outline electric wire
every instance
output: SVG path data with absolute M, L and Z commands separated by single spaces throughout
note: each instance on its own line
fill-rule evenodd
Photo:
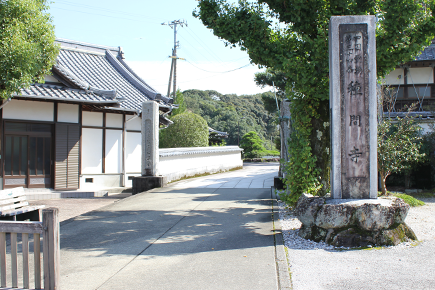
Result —
M 160 18 L 158 18 L 142 14 L 128 12 L 117 10 L 110 9 L 103 7 L 99 6 L 95 6 L 84 4 L 80 4 L 69 1 L 58 0 L 54 3 L 57 4 L 57 3 L 61 4 L 79 7 L 82 8 L 94 10 L 103 11 L 116 14 L 118 15 L 121 14 L 128 16 L 144 18 L 145 17 L 149 19 L 149 18 L 156 19 L 155 23 L 157 24 L 161 24 Z
M 211 61 L 203 54 L 194 46 L 191 46 L 201 55 L 208 61 Z M 190 44 L 188 40 L 187 40 L 180 34 L 178 35 L 184 40 Z
M 235 71 L 252 65 L 253 64 L 247 64 L 245 65 L 231 70 L 219 72 L 215 71 L 211 71 L 203 69 L 195 65 L 191 62 L 187 60 L 186 60 L 187 62 L 196 68 L 203 71 L 210 73 L 216 73 L 220 74 L 223 73 L 227 73 Z
M 193 30 L 188 27 L 187 28 L 185 31 L 201 46 L 206 49 L 207 52 L 215 59 L 220 62 L 224 62 L 209 48 L 208 48 L 206 44 L 199 38 L 196 35 L 193 31 Z M 189 32 L 190 31 L 192 32 Z
M 55 9 L 62 10 L 70 12 L 72 11 L 85 14 L 92 15 L 96 15 L 111 18 L 118 19 L 122 19 L 126 20 L 142 22 L 147 23 L 152 23 L 157 24 L 157 22 L 153 22 L 144 20 L 135 19 L 120 17 L 113 16 L 102 14 L 88 12 L 76 10 L 62 8 L 56 7 L 50 7 L 51 9 Z

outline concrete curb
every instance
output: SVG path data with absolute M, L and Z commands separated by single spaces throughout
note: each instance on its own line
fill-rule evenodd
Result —
M 272 211 L 272 215 L 274 228 L 275 256 L 276 266 L 278 285 L 278 289 L 283 290 L 292 289 L 292 283 L 291 281 L 289 265 L 285 249 L 282 233 L 281 225 L 279 219 L 279 210 L 277 202 L 277 197 L 275 193 L 275 188 L 271 186 Z

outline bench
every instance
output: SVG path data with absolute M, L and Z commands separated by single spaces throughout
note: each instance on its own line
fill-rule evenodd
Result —
M 13 189 L 0 190 L 0 220 L 20 221 L 24 221 L 28 220 L 33 221 L 41 221 L 42 214 L 41 209 L 45 207 L 44 205 L 35 206 L 31 206 L 28 204 L 26 195 L 23 187 L 11 188 Z

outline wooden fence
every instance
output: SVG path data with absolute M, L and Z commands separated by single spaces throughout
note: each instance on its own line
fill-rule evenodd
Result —
M 22 256 L 23 261 L 22 266 L 22 275 L 23 279 L 22 284 L 24 289 L 30 289 L 29 277 L 30 273 L 29 268 L 29 234 L 33 234 L 34 263 L 34 289 L 41 289 L 41 255 L 40 250 L 41 236 L 42 234 L 43 252 L 43 258 L 44 290 L 51 290 L 59 289 L 59 269 L 60 259 L 58 208 L 43 209 L 43 214 L 42 222 L 30 222 L 0 221 L 0 256 L 1 288 L 7 288 L 7 255 L 6 234 L 10 232 L 10 268 L 12 280 L 12 288 L 18 288 L 18 249 L 17 234 L 21 232 Z

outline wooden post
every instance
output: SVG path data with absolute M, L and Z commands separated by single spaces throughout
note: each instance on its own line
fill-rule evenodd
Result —
M 23 265 L 23 288 L 29 289 L 29 241 L 29 234 L 27 233 L 22 233 L 22 245 Z
M 40 249 L 40 234 L 34 234 L 34 267 L 35 285 L 35 289 L 41 289 L 41 268 Z
M 43 252 L 44 274 L 44 290 L 54 290 L 59 289 L 60 279 L 60 274 L 59 270 L 60 258 L 59 231 L 58 208 L 49 208 L 43 210 L 43 226 L 44 230 L 43 237 Z
M 12 288 L 17 288 L 18 286 L 18 273 L 17 254 L 17 233 L 13 232 L 11 234 L 10 232 L 11 242 L 11 262 L 12 282 Z
M 1 269 L 1 282 L 0 286 L 3 288 L 5 288 L 7 284 L 6 281 L 6 234 L 5 232 L 1 232 L 0 235 L 0 243 Z

